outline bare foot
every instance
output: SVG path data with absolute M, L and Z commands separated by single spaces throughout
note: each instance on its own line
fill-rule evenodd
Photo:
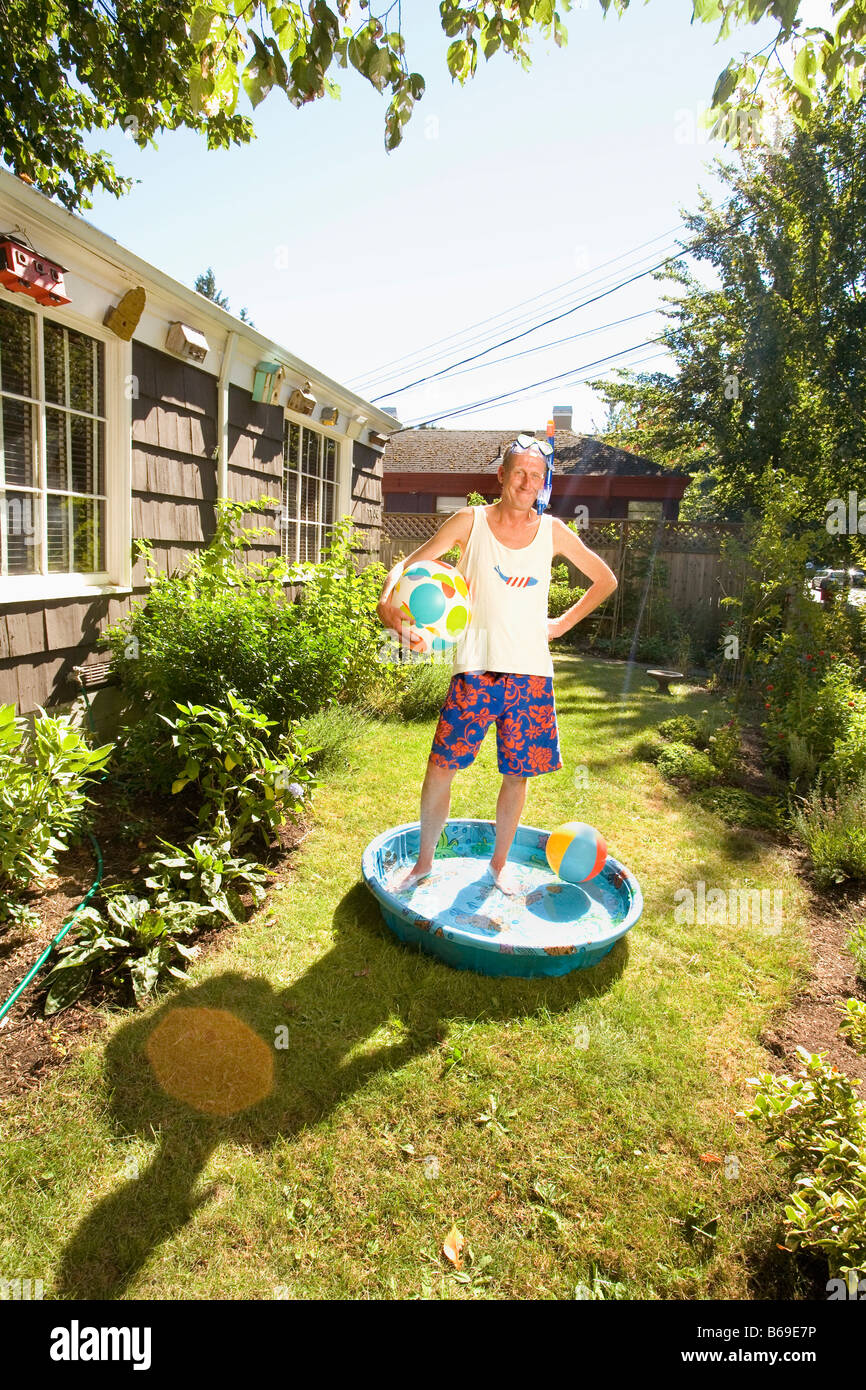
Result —
M 507 864 L 501 868 L 494 869 L 492 862 L 488 867 L 488 872 L 501 892 L 509 896 L 519 895 L 522 890 L 514 875 L 512 867 Z
M 428 876 L 432 873 L 432 867 L 428 869 L 420 868 L 416 862 L 415 866 L 394 882 L 392 886 L 392 891 L 398 892 L 407 890 L 408 888 L 412 887 L 422 879 Z

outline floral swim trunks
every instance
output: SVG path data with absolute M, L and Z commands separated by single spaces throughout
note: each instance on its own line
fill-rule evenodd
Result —
M 559 747 L 552 677 L 484 671 L 455 674 L 452 678 L 435 733 L 430 759 L 437 766 L 454 769 L 465 768 L 473 762 L 489 726 L 495 719 L 497 734 L 497 758 L 500 773 L 526 777 L 559 770 L 562 766 Z

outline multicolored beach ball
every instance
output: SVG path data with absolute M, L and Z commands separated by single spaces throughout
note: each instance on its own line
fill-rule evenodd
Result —
M 426 652 L 441 651 L 454 645 L 464 634 L 471 619 L 471 604 L 468 587 L 464 576 L 450 564 L 439 560 L 430 562 L 415 562 L 404 571 L 391 594 L 391 601 L 401 609 L 424 640 Z
M 549 834 L 545 847 L 546 857 L 552 872 L 567 882 L 579 884 L 596 876 L 604 866 L 607 856 L 607 846 L 604 837 L 591 825 L 581 822 L 569 822 L 559 826 Z

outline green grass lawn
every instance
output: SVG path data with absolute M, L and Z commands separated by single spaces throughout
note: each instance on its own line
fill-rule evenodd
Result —
M 367 841 L 390 825 L 414 820 L 434 724 L 372 723 L 316 794 L 316 820 L 282 892 L 192 973 L 193 981 L 141 1014 L 112 1015 L 107 1031 L 35 1092 L 12 1102 L 3 1121 L 1 1276 L 43 1279 L 46 1298 L 573 1298 L 578 1284 L 630 1299 L 798 1298 L 807 1286 L 792 1257 L 774 1248 L 785 1181 L 751 1126 L 733 1118 L 751 1093 L 743 1080 L 767 1064 L 756 1034 L 806 974 L 805 894 L 780 846 L 757 833 L 731 830 L 664 782 L 653 765 L 632 758 L 632 745 L 672 712 L 696 714 L 712 702 L 702 690 L 661 697 L 638 667 L 558 656 L 556 691 L 564 769 L 531 782 L 523 822 L 548 829 L 567 819 L 589 819 L 641 882 L 645 903 L 642 919 L 597 968 L 548 981 L 493 979 L 451 969 L 401 946 L 386 929 L 359 873 Z M 179 1007 L 219 1011 L 184 1016 L 214 1024 L 195 1036 L 203 1064 L 231 1084 L 239 1071 L 260 1101 L 230 1117 L 201 1115 L 160 1087 L 144 1050 L 148 1036 Z M 676 923 L 674 892 L 702 880 L 709 886 L 784 889 L 784 921 L 778 935 L 755 923 L 718 926 Z M 474 766 L 454 779 L 452 815 L 493 817 L 499 781 L 492 730 Z M 454 1222 L 465 1239 L 463 1268 L 454 1271 L 440 1251 Z M 171 1039 L 168 1027 L 160 1057 L 191 1044 Z M 694 1231 L 717 1217 L 715 1240 Z M 234 1019 L 236 1033 L 223 1042 L 217 1030 Z

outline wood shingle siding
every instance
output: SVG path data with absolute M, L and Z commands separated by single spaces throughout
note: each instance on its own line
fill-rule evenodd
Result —
M 351 514 L 362 548 L 356 554 L 356 564 L 360 570 L 368 563 L 379 559 L 382 527 L 382 491 L 383 457 L 381 452 L 355 440 L 353 447 L 352 465 Z

